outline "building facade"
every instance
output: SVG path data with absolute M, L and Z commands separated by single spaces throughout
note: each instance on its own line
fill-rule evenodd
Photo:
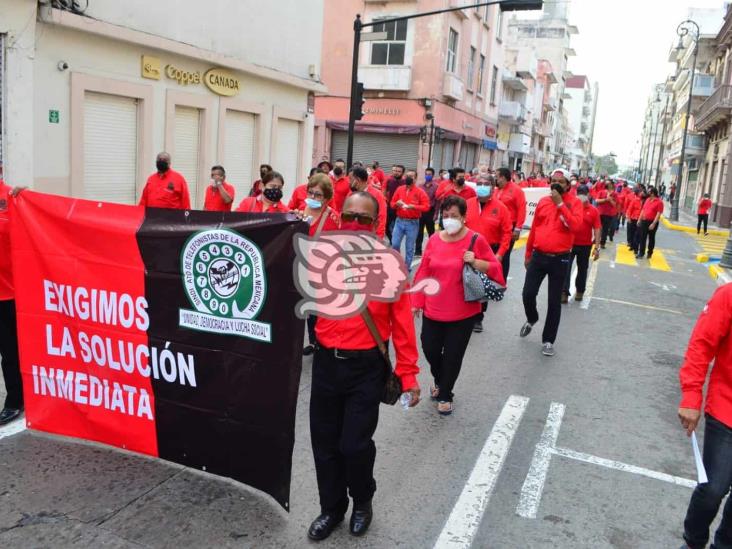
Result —
M 565 92 L 568 97 L 564 102 L 564 106 L 567 113 L 571 134 L 570 141 L 570 169 L 579 174 L 588 175 L 591 169 L 591 147 L 595 121 L 596 109 L 596 98 L 594 92 L 598 86 L 591 86 L 588 78 L 583 75 L 574 75 L 567 79 L 565 85 Z
M 638 174 L 636 178 L 640 183 L 659 187 L 664 183 L 668 189 L 670 183 L 661 177 L 664 160 L 669 158 L 667 144 L 668 129 L 673 122 L 674 117 L 672 116 L 671 109 L 673 98 L 673 93 L 667 91 L 667 83 L 655 85 L 646 107 L 643 130 L 641 138 L 641 156 L 638 168 Z
M 475 8 L 363 29 L 388 33 L 386 40 L 362 42 L 359 50 L 358 79 L 365 85 L 364 117 L 357 123 L 354 144 L 354 160 L 366 163 L 377 161 L 386 166 L 396 163 L 421 170 L 430 165 L 438 169 L 459 165 L 469 168 L 482 164 L 500 167 L 497 135 L 500 97 L 502 93 L 503 43 L 505 31 L 504 14 L 495 6 Z M 346 158 L 353 37 L 352 22 L 358 12 L 364 23 L 447 7 L 444 0 L 391 1 L 351 0 L 325 0 L 322 72 L 322 79 L 328 90 L 327 94 L 318 94 L 315 99 L 315 160 Z M 450 0 L 450 5 L 458 5 L 457 0 Z
M 51 8 L 51 4 L 17 0 L 0 0 L 0 103 L 2 107 L 0 142 L 5 179 L 12 184 L 30 184 L 39 191 L 99 200 L 136 203 L 148 174 L 154 171 L 155 153 L 166 149 L 172 156 L 172 166 L 187 178 L 194 207 L 201 207 L 211 165 L 223 163 L 240 199 L 258 176 L 258 164 L 266 161 L 284 174 L 286 195 L 305 178 L 312 161 L 313 125 L 312 94 L 326 90 L 317 78 L 321 58 L 322 0 L 309 0 L 286 6 L 243 0 L 220 1 L 214 5 L 191 1 L 91 0 L 83 13 Z M 279 34 L 299 34 L 297 42 L 278 41 L 277 48 L 270 48 L 272 24 L 277 26 Z M 202 33 L 199 24 L 203 19 L 214 32 Z M 298 32 L 305 25 L 310 33 Z

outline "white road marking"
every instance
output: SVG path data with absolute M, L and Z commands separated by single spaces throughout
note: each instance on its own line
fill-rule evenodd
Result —
M 598 271 L 598 261 L 593 260 L 591 270 L 589 275 L 583 300 L 580 306 L 581 309 L 586 310 L 589 308 L 593 293 Z
M 662 283 L 652 282 L 650 282 L 650 284 L 660 288 L 668 292 L 672 290 L 676 290 L 676 286 L 674 285 Z
M 529 401 L 527 397 L 512 395 L 507 401 L 494 425 L 476 462 L 472 472 L 463 489 L 435 544 L 435 549 L 450 548 L 470 548 L 510 448 L 513 440 Z
M 546 423 L 539 442 L 536 446 L 530 468 L 522 488 L 520 499 L 515 512 L 520 516 L 532 519 L 536 517 L 553 451 L 558 437 L 565 409 L 564 404 L 552 403 Z
M 635 303 L 626 301 L 599 297 L 595 297 L 596 300 L 606 302 L 626 305 L 649 310 L 671 313 L 672 314 L 682 315 L 684 313 L 677 310 Z
M 24 413 L 20 418 L 7 425 L 0 428 L 0 439 L 2 439 L 19 433 L 26 430 L 26 423 Z
M 663 481 L 690 488 L 696 488 L 697 482 L 693 480 L 675 476 L 665 473 L 656 471 L 616 461 L 598 457 L 564 448 L 552 448 L 551 453 L 559 456 L 616 470 L 632 473 L 654 479 Z
M 574 296 L 576 292 L 576 287 L 575 283 L 578 271 L 576 264 L 572 270 L 570 278 L 570 286 L 569 290 L 570 296 L 569 301 L 572 302 L 574 301 Z

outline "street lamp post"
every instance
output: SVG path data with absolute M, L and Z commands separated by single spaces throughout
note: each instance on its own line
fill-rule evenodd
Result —
M 666 97 L 666 101 L 664 109 L 662 112 L 663 120 L 663 124 L 661 138 L 661 142 L 659 152 L 658 162 L 656 172 L 655 186 L 659 189 L 660 181 L 659 182 L 663 154 L 664 153 L 666 133 L 667 119 L 667 113 L 669 101 L 669 96 L 667 93 Z
M 494 0 L 475 4 L 430 11 L 365 23 L 361 21 L 360 15 L 356 16 L 353 27 L 354 31 L 354 41 L 352 65 L 349 122 L 348 127 L 347 168 L 351 167 L 353 160 L 353 145 L 356 120 L 361 118 L 361 104 L 358 79 L 358 68 L 359 52 L 363 29 L 423 17 L 462 10 L 495 5 L 499 5 L 502 11 L 515 11 L 540 10 L 543 6 L 543 0 Z
M 693 58 L 690 76 L 689 87 L 689 93 L 685 117 L 679 164 L 679 173 L 671 208 L 670 220 L 674 221 L 678 221 L 679 217 L 679 197 L 683 181 L 686 143 L 691 112 L 694 82 L 698 51 L 698 43 L 700 35 L 700 29 L 697 23 L 691 20 L 686 20 L 679 24 L 677 28 L 677 33 L 679 36 L 679 44 L 676 50 L 683 51 L 683 38 L 688 35 L 694 41 Z

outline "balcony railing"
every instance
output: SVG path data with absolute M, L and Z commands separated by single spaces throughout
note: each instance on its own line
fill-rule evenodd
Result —
M 695 129 L 698 131 L 704 131 L 732 115 L 732 85 L 724 85 L 717 88 L 712 95 L 701 104 L 695 113 Z
M 520 123 L 527 119 L 527 110 L 524 104 L 516 101 L 502 101 L 499 107 L 499 118 L 506 119 L 514 123 Z

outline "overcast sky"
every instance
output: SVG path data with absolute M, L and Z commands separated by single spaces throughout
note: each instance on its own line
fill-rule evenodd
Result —
M 593 150 L 595 154 L 617 153 L 619 165 L 627 165 L 632 156 L 634 163 L 637 156 L 636 144 L 640 135 L 646 103 L 655 83 L 663 82 L 674 66 L 667 62 L 670 47 L 678 41 L 676 30 L 678 24 L 687 18 L 688 8 L 721 8 L 724 2 L 720 0 L 571 0 L 569 15 L 570 22 L 578 26 L 580 34 L 572 37 L 572 45 L 578 55 L 570 59 L 569 70 L 576 74 L 586 74 L 592 82 L 599 81 L 600 91 Z

